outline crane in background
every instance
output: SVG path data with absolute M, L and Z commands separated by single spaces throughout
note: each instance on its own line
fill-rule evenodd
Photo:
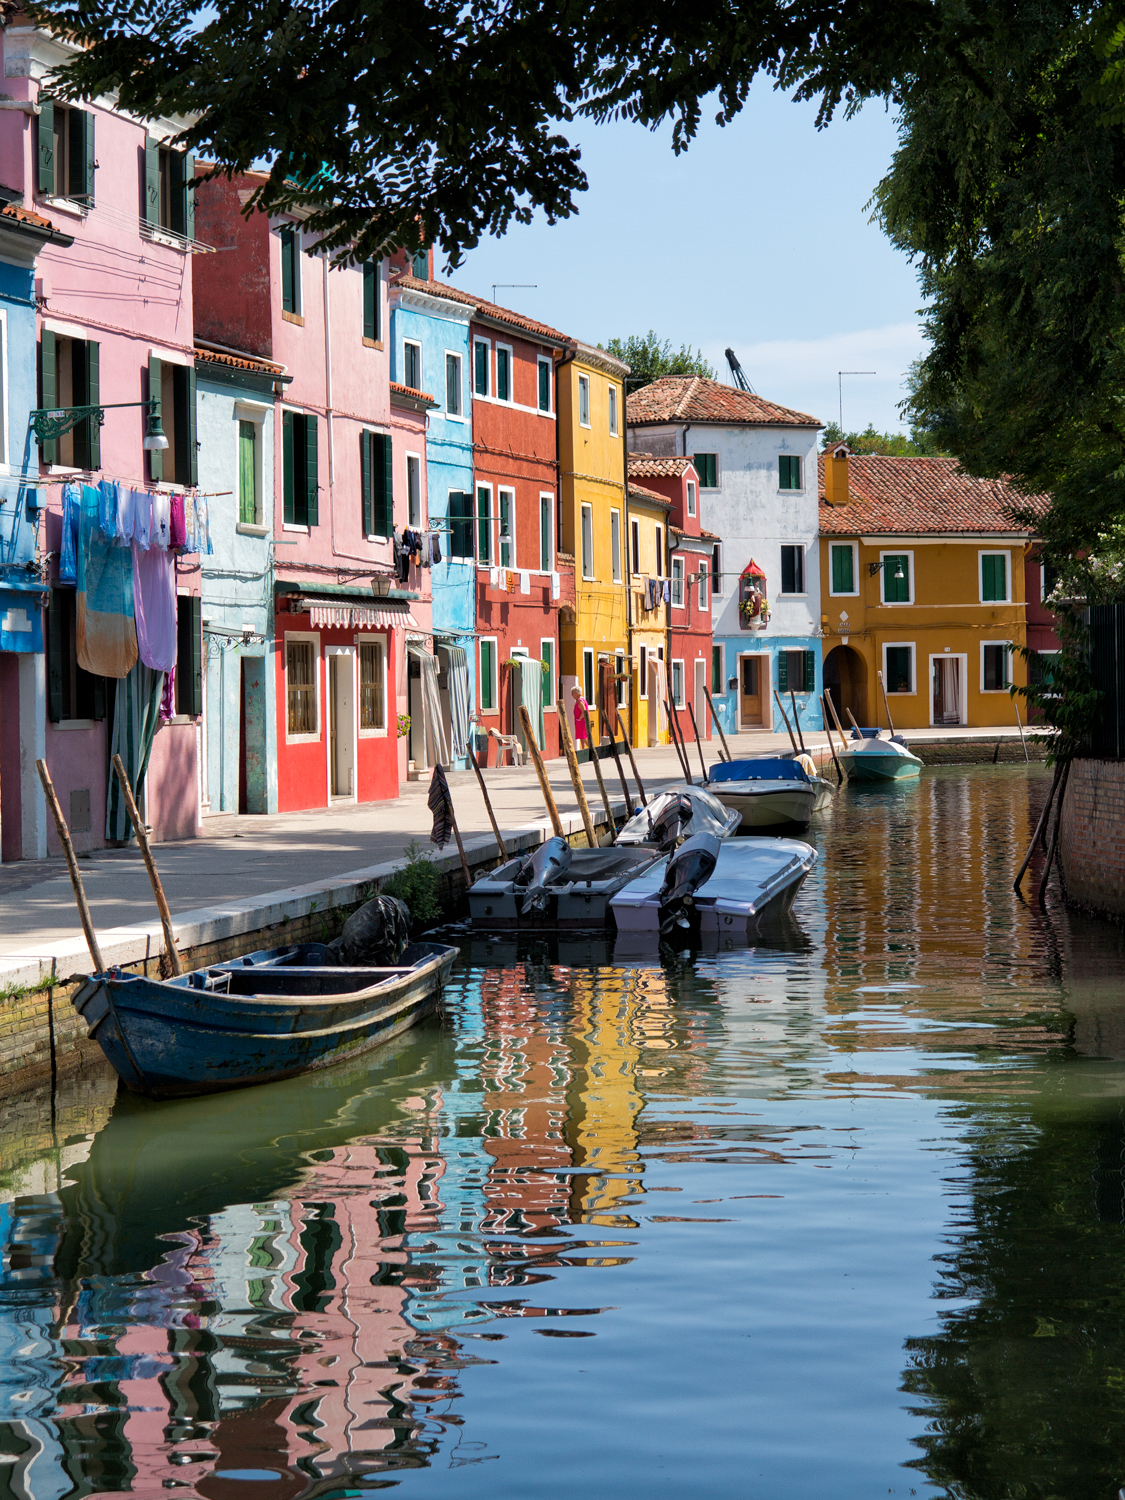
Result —
M 725 355 L 728 362 L 735 385 L 740 389 L 751 394 L 755 394 L 751 385 L 746 377 L 738 359 L 732 348 L 725 349 Z

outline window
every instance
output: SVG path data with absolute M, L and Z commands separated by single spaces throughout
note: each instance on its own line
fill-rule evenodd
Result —
M 615 708 L 627 702 L 628 678 L 625 669 L 625 657 L 623 652 L 617 652 L 614 659 L 615 681 Z
M 406 458 L 406 468 L 408 511 L 408 524 L 411 528 L 418 529 L 422 527 L 421 504 L 421 455 L 407 453 Z
M 777 654 L 777 686 L 779 693 L 794 692 L 811 692 L 815 690 L 816 665 L 816 651 L 784 650 Z
M 592 507 L 584 503 L 581 507 L 581 565 L 583 578 L 591 581 L 594 577 L 594 561 Z
M 881 553 L 882 571 L 882 599 L 884 603 L 912 603 L 911 554 Z
M 682 660 L 673 659 L 670 664 L 671 668 L 671 688 L 673 704 L 678 708 L 682 708 L 684 704 L 683 688 L 684 678 L 684 664 Z
M 363 337 L 366 343 L 377 343 L 381 337 L 381 279 L 379 263 L 369 261 L 362 264 L 363 327 Z
M 854 543 L 830 543 L 830 594 L 854 596 L 858 591 L 856 585 L 857 568 L 856 563 L 856 548 Z
M 446 353 L 446 411 L 451 415 L 461 415 L 463 406 L 462 397 L 462 360 L 461 355 Z
M 684 600 L 684 560 L 680 557 L 673 556 L 671 566 L 671 602 L 674 606 L 682 607 Z
M 201 600 L 199 595 L 177 595 L 177 653 L 174 685 L 176 714 L 197 717 L 202 714 L 202 633 Z
M 499 489 L 498 494 L 498 562 L 501 567 L 514 569 L 516 565 L 516 552 L 514 531 L 515 523 L 515 492 L 510 489 Z
M 723 672 L 723 653 L 721 645 L 713 645 L 712 650 L 711 675 L 711 694 L 719 694 L 724 691 Z
M 496 712 L 498 694 L 497 689 L 497 648 L 495 639 L 482 639 L 480 643 L 480 704 L 482 712 Z
M 256 422 L 239 419 L 238 424 L 239 471 L 239 519 L 242 524 L 259 525 L 261 521 L 261 499 L 259 473 L 259 426 Z
M 664 578 L 664 540 L 663 527 L 659 524 L 654 527 L 655 551 L 655 571 L 658 578 Z
M 1040 558 L 1041 602 L 1046 603 L 1058 584 L 1058 570 L 1044 558 Z
M 448 496 L 449 558 L 470 559 L 474 558 L 473 537 L 473 498 L 470 492 L 450 491 Z
M 193 366 L 185 366 L 150 354 L 148 373 L 148 393 L 160 399 L 158 410 L 169 445 L 168 449 L 148 452 L 149 472 L 152 480 L 188 485 L 197 484 L 198 456 L 196 410 L 196 374 Z
M 411 259 L 411 273 L 417 280 L 429 280 L 429 254 L 427 250 L 423 249 L 412 254 Z
M 314 641 L 286 636 L 287 706 L 287 731 L 289 736 L 316 736 L 318 732 L 316 668 L 317 659 Z
M 541 659 L 545 668 L 542 687 L 542 702 L 544 708 L 554 707 L 556 683 L 555 672 L 555 643 L 553 639 L 546 638 L 541 640 Z
M 687 516 L 694 517 L 697 513 L 697 492 L 695 482 L 688 480 L 686 487 L 686 496 Z
M 491 489 L 487 486 L 477 486 L 477 562 L 487 567 L 492 564 L 492 538 Z
M 721 552 L 721 544 L 716 543 L 712 550 L 712 591 L 716 597 L 722 595 L 723 591 L 722 557 Z
M 386 655 L 385 644 L 382 639 L 360 639 L 359 650 L 360 702 L 360 731 L 386 732 Z
M 1048 691 L 1053 687 L 1057 666 L 1058 650 L 1047 652 L 1032 652 L 1028 659 L 1028 685 Z
M 46 624 L 46 642 L 48 693 L 48 716 L 51 722 L 81 719 L 104 719 L 106 715 L 106 680 L 88 673 L 78 665 L 76 651 L 76 595 L 73 588 L 54 588 L 50 590 Z
M 1009 598 L 1008 581 L 1008 552 L 981 552 L 980 557 L 980 594 L 981 602 L 1007 602 Z
M 801 473 L 801 461 L 799 456 L 779 455 L 779 490 L 802 490 Z
M 303 312 L 300 253 L 300 229 L 288 223 L 279 230 L 283 314 L 298 318 Z
M 541 357 L 538 361 L 538 408 L 540 412 L 547 413 L 551 412 L 551 388 L 552 366 L 551 361 Z
M 614 582 L 622 582 L 621 521 L 621 512 L 616 509 L 611 509 L 610 514 L 612 578 Z
M 421 345 L 415 341 L 403 340 L 403 384 L 413 390 L 422 390 L 422 356 Z
M 708 586 L 709 582 L 708 565 L 705 560 L 698 563 L 698 591 L 697 600 L 699 611 L 709 611 Z
M 782 545 L 781 550 L 781 594 L 803 594 L 805 590 L 804 569 L 804 547 L 800 545 Z
M 393 460 L 392 441 L 389 435 L 364 430 L 360 432 L 362 521 L 363 534 L 367 537 L 389 538 L 393 531 Z
M 541 494 L 539 503 L 540 557 L 540 570 L 545 573 L 553 571 L 554 549 L 554 496 L 549 494 Z
M 608 392 L 609 430 L 611 435 L 618 436 L 618 392 L 615 386 L 609 385 Z
M 648 699 L 648 655 L 647 646 L 641 645 L 639 651 L 639 669 L 638 676 L 639 680 L 638 695 L 640 699 Z
M 47 409 L 71 406 L 99 404 L 100 396 L 99 382 L 100 346 L 96 343 L 65 337 L 43 328 L 40 343 L 40 406 Z M 44 463 L 91 470 L 100 468 L 100 426 L 87 417 L 75 429 L 59 438 L 40 442 L 40 456 Z
M 884 645 L 883 651 L 884 665 L 883 679 L 886 693 L 911 694 L 915 691 L 914 682 L 914 646 L 909 643 Z
M 512 352 L 510 348 L 498 345 L 496 352 L 496 396 L 498 400 L 508 402 L 512 400 Z
M 1010 664 L 1011 658 L 1011 644 L 1007 642 L 999 643 L 984 642 L 982 646 L 982 691 L 989 692 L 1007 691 L 1011 684 Z
M 282 418 L 283 476 L 283 518 L 285 523 L 310 527 L 318 524 L 318 449 L 316 416 L 283 409 Z
M 639 523 L 635 518 L 630 520 L 631 570 L 634 575 L 640 574 Z
M 473 366 L 474 370 L 474 393 L 478 396 L 485 397 L 489 395 L 490 354 L 490 345 L 486 340 L 474 340 Z
M 591 706 L 595 705 L 594 660 L 594 653 L 592 649 L 586 647 L 583 651 L 583 695 L 587 703 Z
M 590 427 L 590 378 L 584 375 L 578 375 L 578 401 L 580 426 Z
M 40 112 L 36 119 L 37 145 L 37 187 L 40 194 L 49 197 L 67 198 L 90 207 L 94 201 L 94 180 L 96 165 L 94 143 L 94 114 L 71 106 L 63 105 L 40 92 L 38 101 Z
M 718 461 L 717 454 L 711 453 L 695 453 L 692 459 L 698 475 L 701 488 L 713 489 L 718 487 Z

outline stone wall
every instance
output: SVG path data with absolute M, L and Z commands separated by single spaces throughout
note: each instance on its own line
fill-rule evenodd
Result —
M 1104 914 L 1125 918 L 1125 761 L 1078 759 L 1072 762 L 1063 809 L 1060 837 L 1060 852 L 1068 902 Z

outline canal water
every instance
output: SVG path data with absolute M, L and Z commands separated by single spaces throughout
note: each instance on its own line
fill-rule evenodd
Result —
M 751 950 L 624 958 L 607 942 L 466 942 L 443 1020 L 359 1066 L 199 1102 L 149 1104 L 114 1092 L 112 1075 L 94 1072 L 47 1098 L 7 1106 L 0 1298 L 0 1496 L 183 1495 L 338 1500 L 389 1488 L 406 1500 L 592 1496 L 822 1500 L 919 1495 L 1114 1499 L 1125 1478 L 1125 944 L 1120 928 L 1018 901 L 1010 887 L 1049 782 L 1041 766 L 927 769 L 917 784 L 842 793 L 813 836 L 821 855 L 785 929 Z

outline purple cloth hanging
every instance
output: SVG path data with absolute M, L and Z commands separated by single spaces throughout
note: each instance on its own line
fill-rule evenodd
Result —
M 170 529 L 169 546 L 173 548 L 183 548 L 186 543 L 187 534 L 186 529 L 185 500 L 183 493 L 173 493 L 171 497 L 170 516 Z
M 168 672 L 175 666 L 177 652 L 177 623 L 174 552 L 155 545 L 143 551 L 134 541 L 133 548 L 134 585 L 133 596 L 137 642 L 141 663 L 153 670 Z
M 159 709 L 159 718 L 164 721 L 169 721 L 175 717 L 175 680 L 176 670 L 174 665 L 165 675 L 164 686 Z

